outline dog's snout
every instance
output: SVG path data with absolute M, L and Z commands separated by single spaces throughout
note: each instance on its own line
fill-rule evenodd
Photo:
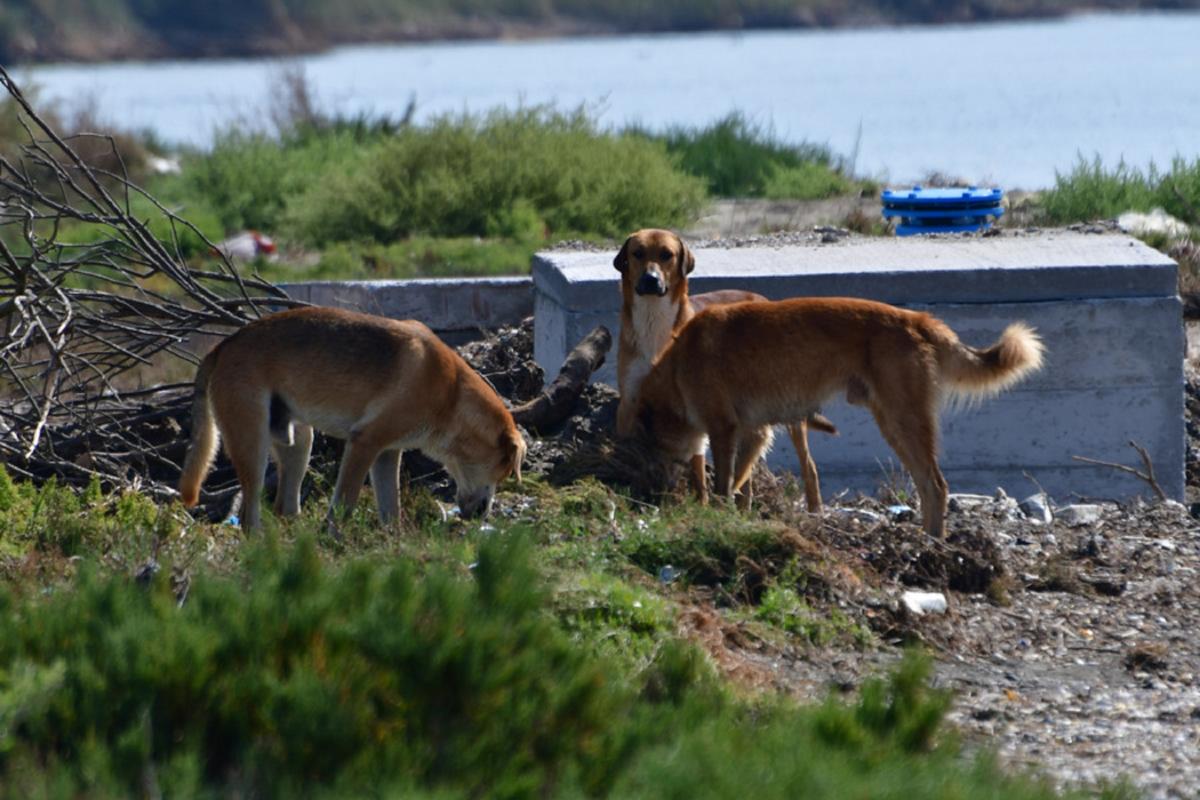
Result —
M 493 487 L 485 487 L 466 496 L 461 495 L 457 498 L 462 517 L 468 519 L 487 517 L 490 513 L 493 501 L 494 491 Z
M 638 295 L 651 295 L 662 296 L 666 294 L 667 288 L 662 276 L 658 270 L 652 269 L 647 269 L 642 275 L 636 285 L 635 290 Z

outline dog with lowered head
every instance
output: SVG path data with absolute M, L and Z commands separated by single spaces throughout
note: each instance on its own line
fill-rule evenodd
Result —
M 696 315 L 664 350 L 642 382 L 634 412 L 634 431 L 651 441 L 668 460 L 685 463 L 708 436 L 713 454 L 716 492 L 728 498 L 748 479 L 752 466 L 769 443 L 766 426 L 803 417 L 833 395 L 846 392 L 851 401 L 868 406 L 883 435 L 911 475 L 918 490 L 925 531 L 942 537 L 949 489 L 937 463 L 939 406 L 944 400 L 980 398 L 995 394 L 1042 366 L 1043 344 L 1033 330 L 1022 323 L 1009 324 L 996 343 L 982 350 L 964 345 L 947 325 L 931 315 L 862 299 L 823 298 L 741 303 L 710 308 Z
M 642 229 L 629 236 L 614 259 L 613 265 L 621 274 L 622 303 L 617 365 L 619 397 L 617 432 L 623 436 L 630 433 L 637 392 L 653 361 L 682 327 L 697 313 L 707 307 L 754 300 L 767 301 L 763 295 L 741 290 L 722 290 L 691 296 L 688 291 L 688 276 L 694 269 L 695 257 L 679 236 L 668 230 Z M 807 432 L 809 427 L 835 435 L 838 429 L 815 410 L 787 426 L 801 465 L 808 510 L 820 511 L 821 503 L 818 474 L 808 449 Z M 702 442 L 690 460 L 690 479 L 697 496 L 703 501 L 707 499 L 704 447 Z M 739 500 L 748 504 L 750 496 L 748 483 Z
M 329 514 L 332 524 L 337 507 L 353 508 L 369 471 L 381 521 L 389 523 L 399 518 L 399 470 L 402 451 L 416 448 L 444 464 L 456 483 L 457 499 L 464 517 L 489 514 L 496 484 L 512 473 L 519 479 L 526 444 L 497 392 L 421 322 L 394 320 L 332 308 L 308 307 L 271 314 L 245 326 L 215 347 L 201 363 L 195 382 L 191 440 L 178 489 L 186 506 L 193 506 L 221 439 L 234 466 L 243 492 L 242 525 L 249 530 L 260 526 L 260 497 L 268 455 L 273 456 L 280 472 L 274 511 L 285 516 L 299 512 L 301 482 L 309 461 L 314 428 L 346 441 Z

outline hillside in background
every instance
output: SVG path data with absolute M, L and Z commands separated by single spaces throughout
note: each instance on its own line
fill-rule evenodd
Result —
M 319 50 L 333 45 L 373 41 L 407 41 L 615 33 L 966 22 L 1053 16 L 1088 10 L 1200 9 L 1200 0 L 921 0 L 869 0 L 855 4 L 844 0 L 664 0 L 650 4 L 637 0 L 456 0 L 435 3 L 416 0 L 341 0 L 337 4 L 313 0 L 215 0 L 203 4 L 184 0 L 6 0 L 0 7 L 0 64 L 44 61 L 286 54 Z

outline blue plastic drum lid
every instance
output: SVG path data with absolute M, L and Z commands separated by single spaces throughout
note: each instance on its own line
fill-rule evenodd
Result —
M 992 225 L 991 217 L 1000 217 L 1004 212 L 1002 205 L 1003 193 L 1001 189 L 957 188 L 925 188 L 915 186 L 908 190 L 885 190 L 882 194 L 882 215 L 886 218 L 901 218 L 901 224 L 897 226 L 896 233 L 902 236 L 920 233 L 983 231 Z

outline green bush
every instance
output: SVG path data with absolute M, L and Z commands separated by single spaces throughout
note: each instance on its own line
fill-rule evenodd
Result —
M 701 129 L 678 127 L 669 130 L 660 137 L 685 172 L 704 179 L 711 194 L 722 197 L 761 197 L 801 199 L 819 199 L 849 190 L 851 184 L 840 172 L 828 148 L 811 144 L 791 145 L 780 141 L 769 128 L 752 122 L 739 112 L 733 112 Z
M 597 661 L 572 646 L 540 610 L 544 599 L 520 545 L 484 545 L 469 579 L 440 568 L 418 578 L 410 565 L 355 563 L 337 571 L 323 567 L 310 540 L 288 554 L 263 546 L 251 556 L 244 582 L 199 576 L 181 609 L 169 581 L 159 578 L 147 591 L 124 579 L 85 573 L 76 587 L 41 602 L 21 602 L 7 595 L 0 604 L 0 697 L 20 682 L 50 689 L 29 693 L 21 706 L 0 710 L 12 721 L 3 744 L 27 763 L 58 764 L 60 780 L 82 788 L 94 782 L 134 794 L 152 772 L 166 796 L 193 795 L 204 785 L 257 796 L 293 796 L 306 786 L 424 783 L 493 796 L 531 796 L 553 788 L 560 779 L 580 778 L 586 761 L 607 762 L 625 695 Z
M 420 127 L 406 128 L 377 146 L 366 148 L 353 165 L 335 164 L 314 175 L 287 211 L 288 231 L 313 245 L 359 240 L 391 242 L 416 234 L 440 236 L 483 236 L 509 232 L 530 237 L 543 226 L 556 235 L 578 233 L 617 236 L 644 225 L 674 226 L 690 220 L 705 198 L 699 182 L 677 172 L 662 145 L 639 137 L 601 133 L 585 111 L 565 113 L 544 107 L 515 110 L 496 110 L 484 115 L 446 115 Z
M 950 699 L 948 692 L 929 689 L 930 661 L 909 656 L 890 678 L 867 681 L 857 704 L 832 701 L 805 711 L 780 706 L 754 709 L 755 721 L 746 720 L 746 712 L 735 708 L 698 718 L 683 734 L 638 759 L 613 789 L 613 797 L 671 799 L 751 797 L 761 800 L 868 798 L 903 800 L 907 798 L 1014 798 L 1050 800 L 1061 796 L 1048 780 L 1006 775 L 987 756 L 965 761 L 956 741 L 939 733 Z M 1101 795 L 1114 798 L 1125 795 L 1115 793 Z
M 769 199 L 822 199 L 850 193 L 854 188 L 852 182 L 839 173 L 825 165 L 813 162 L 796 166 L 775 168 L 768 176 L 762 190 L 763 196 Z
M 320 173 L 347 171 L 370 147 L 353 133 L 338 130 L 322 135 L 308 135 L 284 141 L 261 133 L 251 133 L 233 129 L 218 135 L 211 151 L 189 159 L 184 166 L 184 190 L 190 197 L 197 197 L 216 214 L 227 232 L 247 228 L 275 231 L 290 199 L 310 187 Z

